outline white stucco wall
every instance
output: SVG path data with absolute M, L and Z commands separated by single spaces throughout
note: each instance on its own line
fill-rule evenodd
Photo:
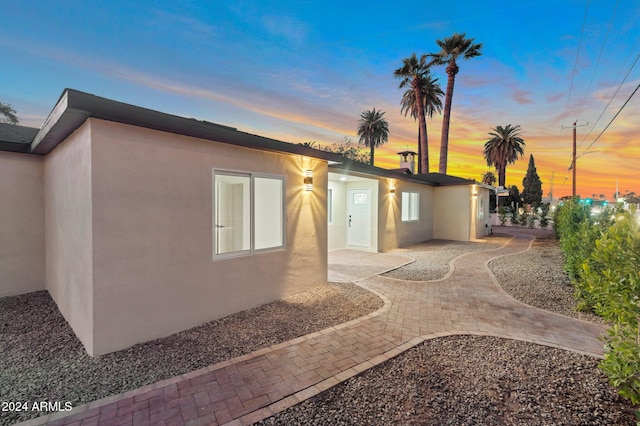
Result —
M 379 204 L 379 251 L 383 252 L 433 239 L 433 199 L 434 187 L 393 179 L 384 179 L 380 181 Z M 419 196 L 419 220 L 403 222 L 401 214 L 402 206 L 402 192 L 417 192 Z M 390 191 L 391 187 L 396 188 L 393 196 Z
M 333 212 L 333 218 L 332 222 L 328 223 L 328 249 L 331 250 L 342 249 L 346 247 L 347 208 L 346 202 L 347 200 L 346 182 L 334 181 L 332 180 L 328 182 L 328 188 L 332 190 L 333 194 L 332 208 Z
M 46 287 L 61 312 L 89 353 L 94 354 L 93 264 L 92 233 L 92 170 L 90 134 L 90 125 L 86 123 L 46 156 L 44 171 L 44 200 L 46 247 Z
M 95 340 L 94 354 L 102 354 L 124 348 L 136 343 L 167 335 L 325 283 L 327 279 L 327 224 L 326 207 L 327 167 L 325 162 L 297 156 L 265 152 L 92 119 L 93 253 Z M 286 249 L 221 260 L 212 260 L 212 172 L 213 168 L 284 175 L 286 180 Z M 302 182 L 305 169 L 314 170 L 314 191 L 305 193 Z
M 442 186 L 434 188 L 434 224 L 433 226 L 435 239 L 442 239 L 462 241 L 468 241 L 470 238 L 472 216 L 471 205 L 471 186 L 462 185 L 460 186 Z
M 42 158 L 33 155 L 4 152 L 0 153 L 0 297 L 20 294 L 45 289 L 44 197 L 43 180 L 44 162 Z
M 476 187 L 477 197 L 471 201 L 475 203 L 473 214 L 473 224 L 475 233 L 472 237 L 479 239 L 491 234 L 491 229 L 492 225 L 491 220 L 491 216 L 489 212 L 490 194 L 491 190 L 478 185 Z

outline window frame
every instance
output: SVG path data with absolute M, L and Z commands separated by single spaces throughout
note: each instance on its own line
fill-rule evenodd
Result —
M 212 168 L 212 216 L 211 220 L 212 232 L 212 248 L 213 260 L 219 260 L 253 255 L 266 252 L 282 250 L 286 250 L 286 177 L 282 175 L 254 172 Z M 249 249 L 242 250 L 224 253 L 217 253 L 216 212 L 216 199 L 217 195 L 216 188 L 216 175 L 228 176 L 249 177 Z M 255 193 L 255 178 L 270 179 L 281 181 L 281 202 L 280 206 L 281 216 L 281 244 L 277 246 L 255 249 L 256 220 L 255 209 L 256 204 Z
M 401 221 L 406 223 L 411 222 L 418 222 L 420 219 L 420 193 L 417 191 L 401 191 Z M 406 213 L 407 211 L 406 220 L 404 214 L 405 212 L 405 194 L 407 194 Z

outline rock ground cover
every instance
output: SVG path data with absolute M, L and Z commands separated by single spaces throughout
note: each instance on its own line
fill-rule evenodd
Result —
M 363 316 L 384 306 L 382 300 L 358 286 L 351 284 L 329 284 L 250 310 L 246 311 L 164 338 L 137 345 L 125 350 L 94 358 L 89 357 L 46 291 L 0 299 L 0 356 L 2 363 L 0 370 L 0 401 L 27 402 L 51 401 L 70 402 L 75 406 L 176 376 Z M 0 412 L 0 425 L 7 425 L 44 414 L 29 410 L 21 412 Z
M 487 337 L 453 336 L 428 341 L 375 368 L 266 420 L 265 424 L 510 424 L 633 424 L 633 408 L 615 393 L 597 367 L 598 361 L 588 357 L 528 343 Z M 128 390 L 234 357 L 370 313 L 382 306 L 380 299 L 357 286 L 329 284 L 278 302 L 232 316 L 171 336 L 98 358 L 88 357 L 46 292 L 0 299 L 0 345 L 3 367 L 0 371 L 0 396 L 2 400 L 71 401 L 76 405 Z M 507 237 L 497 235 L 490 238 L 488 243 L 433 242 L 410 248 L 406 252 L 421 253 L 425 248 L 430 254 L 417 256 L 416 264 L 408 265 L 414 272 L 400 271 L 395 273 L 413 277 L 422 268 L 426 271 L 420 279 L 440 279 L 448 270 L 444 265 L 460 254 L 502 244 Z M 543 295 L 521 270 L 500 267 L 501 259 L 491 262 L 502 285 L 507 280 L 514 286 L 508 292 Z M 514 263 L 524 262 L 534 269 L 545 261 L 558 278 L 564 273 L 556 267 L 561 264 L 546 257 L 554 241 L 535 243 L 533 252 L 512 256 Z M 545 302 L 544 309 L 572 311 L 569 290 Z M 1 412 L 0 423 L 5 425 L 39 415 L 33 412 L 13 413 Z M 526 302 L 535 305 L 539 295 Z M 547 280 L 550 287 L 559 280 Z
M 427 341 L 390 360 L 259 423 L 265 425 L 493 425 L 633 425 L 635 416 L 632 407 L 622 399 L 608 383 L 606 377 L 597 368 L 598 360 L 566 351 L 513 340 L 490 337 L 466 336 L 451 336 Z
M 451 336 L 428 341 L 327 391 L 263 421 L 264 425 L 306 424 L 311 425 L 338 424 L 348 425 L 369 424 L 506 425 L 635 425 L 634 407 L 617 393 L 598 366 L 599 360 L 583 355 L 530 343 L 491 337 L 467 336 Z M 572 317 L 602 323 L 601 318 L 589 313 L 576 312 L 571 283 L 563 269 L 563 258 L 551 231 L 518 228 L 518 232 L 532 234 L 538 238 L 528 252 L 496 259 L 488 263 L 502 287 L 512 296 L 528 304 Z M 392 272 L 389 276 L 413 280 L 440 278 L 438 266 L 428 263 L 435 258 L 428 253 L 438 242 L 428 242 L 402 250 L 416 258 L 416 262 Z M 420 273 L 425 262 L 427 273 Z M 425 254 L 414 254 L 425 249 Z M 502 239 L 499 234 L 491 238 Z

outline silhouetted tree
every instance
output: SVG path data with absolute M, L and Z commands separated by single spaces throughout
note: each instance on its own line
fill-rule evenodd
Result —
M 481 55 L 482 44 L 474 43 L 474 38 L 467 39 L 465 33 L 461 34 L 454 33 L 451 37 L 447 37 L 442 40 L 435 41 L 442 50 L 438 53 L 430 55 L 434 58 L 435 63 L 441 65 L 447 65 L 446 70 L 448 77 L 443 118 L 441 138 L 441 145 L 439 165 L 439 173 L 446 174 L 447 168 L 449 133 L 452 100 L 456 75 L 459 72 L 458 59 L 462 59 L 467 60 Z
M 542 189 L 542 183 L 537 172 L 533 155 L 531 154 L 526 174 L 523 180 L 523 188 L 522 197 L 525 204 L 529 204 L 536 207 L 540 205 L 542 201 L 543 190 Z
M 11 106 L 11 105 L 0 102 L 0 123 L 18 124 L 19 122 L 17 117 L 16 112 Z
M 367 110 L 362 112 L 359 122 L 357 132 L 360 142 L 370 149 L 370 165 L 374 166 L 374 152 L 376 147 L 388 142 L 389 127 L 388 123 L 384 117 L 385 112 L 373 108 L 372 110 Z
M 489 134 L 492 137 L 485 143 L 483 154 L 488 166 L 495 166 L 498 173 L 498 186 L 505 186 L 507 164 L 512 164 L 520 157 L 524 155 L 525 142 L 520 135 L 520 125 L 512 126 L 510 124 L 505 127 L 499 126 L 495 127 Z

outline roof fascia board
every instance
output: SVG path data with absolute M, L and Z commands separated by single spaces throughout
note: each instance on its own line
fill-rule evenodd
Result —
M 100 97 L 71 89 L 65 89 L 59 100 L 31 145 L 31 153 L 46 155 L 82 124 L 89 117 L 122 123 L 156 130 L 245 147 L 289 154 L 307 156 L 334 162 L 342 161 L 342 157 L 332 153 L 239 131 L 234 128 L 214 123 L 169 114 Z
M 20 153 L 30 153 L 30 147 L 29 143 L 11 142 L 4 141 L 0 141 L 0 151 Z
M 45 121 L 40 130 L 30 145 L 30 151 L 35 154 L 44 155 L 48 153 L 80 126 L 88 117 L 89 113 L 86 111 L 70 108 L 70 92 L 67 88 L 63 93 L 55 106 Z
M 367 177 L 378 177 L 395 179 L 431 186 L 437 186 L 436 183 L 421 179 L 417 179 L 412 175 L 408 175 L 393 171 L 372 166 L 352 160 L 345 159 L 342 163 L 329 165 L 329 171 L 341 171 L 346 174 Z

